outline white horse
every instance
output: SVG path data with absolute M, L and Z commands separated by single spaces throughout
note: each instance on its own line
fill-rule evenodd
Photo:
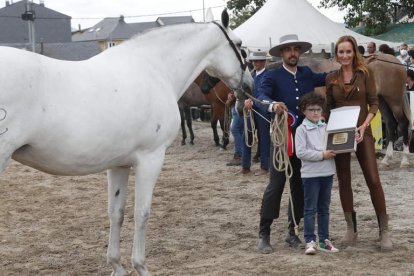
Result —
M 127 193 L 127 184 L 131 166 L 136 173 L 134 214 L 135 226 L 132 256 L 132 263 L 139 275 L 149 275 L 145 262 L 145 232 L 150 213 L 153 189 L 162 166 L 166 149 L 176 137 L 181 122 L 176 102 L 195 78 L 204 70 L 225 81 L 228 86 L 234 89 L 251 89 L 253 82 L 240 54 L 241 41 L 228 28 L 228 15 L 226 11 L 222 13 L 222 22 L 184 24 L 160 28 L 135 37 L 86 61 L 72 62 L 56 60 L 29 52 L 0 46 L 0 173 L 4 170 L 11 158 L 21 163 L 48 173 L 58 175 L 86 175 L 107 169 L 110 230 L 107 258 L 113 269 L 112 275 L 128 275 L 120 260 L 120 233 Z

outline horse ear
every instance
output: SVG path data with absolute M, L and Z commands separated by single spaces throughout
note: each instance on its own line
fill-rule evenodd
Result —
M 214 21 L 214 16 L 212 12 L 212 9 L 210 8 L 208 8 L 206 12 L 206 22 L 210 22 Z
M 229 16 L 227 10 L 228 9 L 224 9 L 221 15 L 221 21 L 224 28 L 227 29 L 229 25 Z

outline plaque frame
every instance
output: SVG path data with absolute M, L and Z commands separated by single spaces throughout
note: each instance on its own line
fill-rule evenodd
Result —
M 346 106 L 344 107 L 332 109 L 330 115 L 326 131 L 325 140 L 325 150 L 332 150 L 336 153 L 356 152 L 357 144 L 355 140 L 356 128 L 360 111 L 360 106 Z

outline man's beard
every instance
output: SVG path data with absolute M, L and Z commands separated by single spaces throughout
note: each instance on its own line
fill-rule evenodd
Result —
M 299 58 L 294 56 L 292 56 L 290 57 L 284 61 L 286 65 L 293 67 L 297 66 Z

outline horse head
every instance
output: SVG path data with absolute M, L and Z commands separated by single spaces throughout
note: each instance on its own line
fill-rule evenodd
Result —
M 216 25 L 221 31 L 222 35 L 225 39 L 216 49 L 209 54 L 208 59 L 210 62 L 205 71 L 211 76 L 222 80 L 230 89 L 234 91 L 237 97 L 241 97 L 245 92 L 250 93 L 253 89 L 253 80 L 246 63 L 240 48 L 242 43 L 241 39 L 236 36 L 235 35 L 228 26 L 229 24 L 229 16 L 226 9 L 222 13 L 221 18 L 221 22 L 213 21 L 212 23 Z

